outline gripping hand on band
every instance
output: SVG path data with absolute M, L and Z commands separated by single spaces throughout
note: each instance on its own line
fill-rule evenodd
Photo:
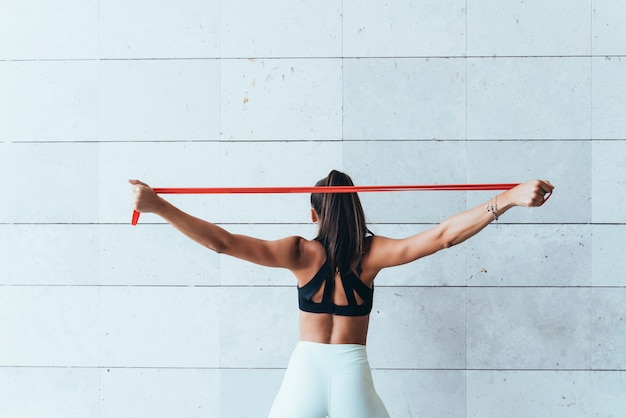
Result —
M 548 181 L 534 180 L 536 181 L 530 181 L 519 185 L 511 189 L 507 192 L 510 196 L 511 202 L 516 206 L 535 207 L 541 206 L 546 201 L 548 196 L 552 193 L 554 186 Z
M 133 203 L 134 208 L 137 212 L 146 213 L 157 213 L 162 210 L 167 206 L 167 201 L 157 195 L 151 187 L 145 183 L 138 180 L 129 180 L 129 184 L 133 185 L 132 189 Z

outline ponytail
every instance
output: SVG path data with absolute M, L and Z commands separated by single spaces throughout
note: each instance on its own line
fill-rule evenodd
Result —
M 319 219 L 319 230 L 316 238 L 326 249 L 331 272 L 337 271 L 342 275 L 346 274 L 357 269 L 366 250 L 365 245 L 365 237 L 373 235 L 366 225 L 364 213 L 357 193 L 347 193 L 311 193 L 311 204 Z M 317 182 L 316 187 L 335 186 L 354 186 L 349 176 L 333 169 L 327 177 Z

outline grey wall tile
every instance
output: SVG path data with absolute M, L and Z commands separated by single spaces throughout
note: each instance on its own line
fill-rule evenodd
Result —
M 547 2 L 536 0 L 512 3 L 503 3 L 493 0 L 467 2 L 467 54 L 471 56 L 477 55 L 486 56 L 588 55 L 591 51 L 591 21 L 589 17 L 591 0 L 562 0 Z
M 79 59 L 96 58 L 98 53 L 98 16 L 99 2 L 95 0 L 61 0 L 53 3 L 45 2 L 2 2 L 0 8 L 0 60 Z
M 626 313 L 624 309 L 624 301 L 626 297 L 626 289 L 622 288 L 593 288 L 592 293 L 592 334 L 591 338 L 592 360 L 592 366 L 594 370 L 626 370 L 626 352 L 624 348 L 626 344 Z
M 385 57 L 408 56 L 461 56 L 465 54 L 465 13 L 466 3 L 459 0 L 413 2 L 405 0 L 386 3 L 369 0 L 365 1 L 343 1 L 343 26 L 344 40 L 343 55 L 350 57 Z
M 378 286 L 375 294 L 368 341 L 368 350 L 372 367 L 377 368 L 394 368 L 457 369 L 465 367 L 465 288 L 426 288 L 404 287 L 384 287 Z
M 342 81 L 342 61 L 338 59 L 261 59 L 235 60 L 225 59 L 220 61 L 220 106 L 221 124 L 220 138 L 231 140 L 336 140 L 341 138 L 342 105 L 341 101 Z
M 343 63 L 343 138 L 349 140 L 420 139 L 424 140 L 443 139 L 463 139 L 466 135 L 466 63 L 461 59 L 439 58 L 380 59 L 346 59 Z
M 497 227 L 492 226 L 468 242 L 468 286 L 590 286 L 592 265 L 592 231 L 588 225 L 502 225 Z
M 626 391 L 626 371 L 596 371 L 592 372 L 590 377 L 592 388 L 590 395 L 593 405 L 594 417 L 601 417 L 620 416 L 626 414 L 626 403 L 623 395 Z
M 37 367 L 93 367 L 99 365 L 99 293 L 96 287 L 16 286 L 0 286 L 0 305 L 3 311 L 0 321 L 4 344 L 2 350 L 2 366 Z
M 30 367 L 0 367 L 0 389 L 3 395 L 1 411 L 6 417 L 32 417 L 36 416 L 59 417 L 77 416 L 88 417 L 98 417 L 100 412 L 100 392 L 99 387 L 100 371 L 95 368 L 79 368 L 75 367 L 55 368 L 44 367 L 40 368 Z
M 220 416 L 219 410 L 220 388 L 220 371 L 215 369 L 192 369 L 144 368 L 100 368 L 101 389 L 100 394 L 101 402 L 100 417 L 136 417 L 140 416 L 161 417 L 167 417 Z
M 100 363 L 106 367 L 163 367 L 186 368 L 210 368 L 219 366 L 220 328 L 219 308 L 220 290 L 215 288 L 183 287 L 124 287 L 105 287 L 100 289 Z
M 467 371 L 467 417 L 506 417 L 525 418 L 531 416 L 545 416 L 562 418 L 595 416 L 593 406 L 590 400 L 589 394 L 592 389 L 590 374 L 586 372 L 564 371 Z
M 219 138 L 219 62 L 215 60 L 104 60 L 99 62 L 100 93 L 99 98 L 99 136 L 101 141 L 206 140 Z
M 290 356 L 298 340 L 298 318 L 297 291 L 294 285 L 288 287 L 225 287 L 220 290 L 219 312 L 221 345 L 220 352 L 220 367 L 227 368 L 285 368 Z
M 252 415 L 267 416 L 271 408 L 274 399 L 280 387 L 284 374 L 284 369 L 224 369 L 220 371 L 220 402 L 221 416 L 226 416 L 234 418 L 246 418 Z M 241 400 L 245 398 L 245 402 Z
M 98 217 L 97 181 L 98 177 L 97 161 L 98 157 L 98 145 L 94 143 L 14 143 L 5 145 L 4 152 L 0 156 L 0 165 L 3 165 L 6 176 L 0 177 L 0 186 L 3 191 L 3 196 L 9 204 L 0 205 L 0 222 L 17 223 L 76 223 L 95 222 Z M 28 192 L 24 187 L 28 183 Z
M 164 1 L 136 2 L 129 3 L 118 0 L 101 0 L 99 4 L 99 31 L 100 57 L 109 58 L 216 58 L 219 54 L 219 40 L 220 4 L 218 0 L 203 1 L 199 0 L 185 0 L 174 3 Z
M 306 2 L 277 1 L 270 3 L 260 3 L 235 0 L 220 3 L 220 44 L 222 57 L 243 57 L 247 58 L 260 57 L 335 57 L 341 55 L 342 41 L 342 15 L 341 4 L 330 0 L 312 3 Z
M 592 280 L 594 286 L 626 286 L 626 259 L 624 256 L 623 246 L 625 241 L 626 231 L 624 225 L 617 225 L 610 224 L 606 225 L 592 225 L 593 237 L 592 269 L 593 274 Z
M 594 57 L 592 61 L 593 88 L 592 93 L 592 134 L 594 139 L 617 139 L 622 140 L 626 139 L 626 121 L 623 116 L 626 112 L 626 79 L 624 75 L 626 71 L 626 60 L 622 57 Z
M 624 14 L 624 4 L 619 0 L 605 0 L 601 1 L 592 1 L 593 49 L 594 54 L 607 55 L 626 54 L 626 46 L 623 41 L 626 35 L 626 18 Z
M 0 282 L 4 285 L 93 285 L 98 283 L 98 258 L 99 236 L 97 227 L 81 225 L 0 225 L 0 255 L 0 270 L 2 274 Z
M 96 141 L 98 137 L 98 65 L 92 61 L 38 61 L 34 62 L 10 61 L 0 61 L 0 98 L 0 113 L 4 116 L 0 128 L 0 141 Z
M 98 229 L 99 253 L 98 262 L 98 273 L 94 276 L 101 285 L 134 286 L 152 285 L 165 286 L 179 285 L 184 286 L 216 286 L 220 284 L 221 266 L 219 255 L 185 237 L 172 227 L 163 225 L 146 225 L 140 224 L 136 227 L 125 225 L 101 225 Z
M 373 377 L 375 386 L 391 417 L 406 417 L 437 418 L 441 417 L 458 418 L 466 417 L 466 383 L 465 371 L 453 370 L 373 370 Z
M 467 309 L 467 368 L 475 369 L 589 369 L 591 361 L 590 344 L 591 333 L 589 316 L 591 308 L 590 288 L 483 288 L 475 289 L 469 288 L 468 292 Z
M 626 140 L 619 141 L 594 141 L 593 146 L 593 157 L 592 166 L 593 178 L 592 184 L 593 188 L 592 199 L 592 221 L 596 223 L 623 223 L 626 219 L 626 212 L 615 209 L 621 207 L 622 203 L 626 197 L 626 188 L 623 180 L 626 174 Z
M 474 139 L 589 139 L 591 135 L 591 63 L 589 58 L 576 57 L 572 58 L 484 58 L 468 59 L 467 67 L 467 138 Z

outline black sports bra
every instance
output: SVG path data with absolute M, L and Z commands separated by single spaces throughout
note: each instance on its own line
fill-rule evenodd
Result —
M 313 278 L 303 286 L 298 288 L 299 310 L 312 313 L 325 313 L 343 316 L 364 316 L 369 315 L 372 309 L 373 299 L 373 286 L 371 289 L 361 281 L 357 275 L 351 272 L 350 273 L 340 277 L 348 303 L 348 305 L 335 305 L 332 299 L 334 283 L 334 278 L 330 271 L 328 260 L 327 260 Z M 322 287 L 324 285 L 323 295 L 321 302 L 313 302 L 312 298 Z M 365 302 L 358 304 L 355 293 Z M 360 276 L 361 270 L 359 265 L 357 272 Z

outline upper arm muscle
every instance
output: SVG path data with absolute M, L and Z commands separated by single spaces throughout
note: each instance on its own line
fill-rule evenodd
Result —
M 407 238 L 401 239 L 395 239 L 378 236 L 373 237 L 369 255 L 370 261 L 377 269 L 401 265 L 414 261 L 420 258 L 434 253 L 441 249 L 445 248 L 442 238 L 442 234 L 438 226 Z
M 233 234 L 231 238 L 231 242 L 223 249 L 222 253 L 232 256 L 257 264 L 270 267 L 280 267 L 294 270 L 298 268 L 301 261 L 300 252 L 300 241 L 302 238 L 294 236 L 272 241 L 264 240 L 242 235 L 237 235 Z

